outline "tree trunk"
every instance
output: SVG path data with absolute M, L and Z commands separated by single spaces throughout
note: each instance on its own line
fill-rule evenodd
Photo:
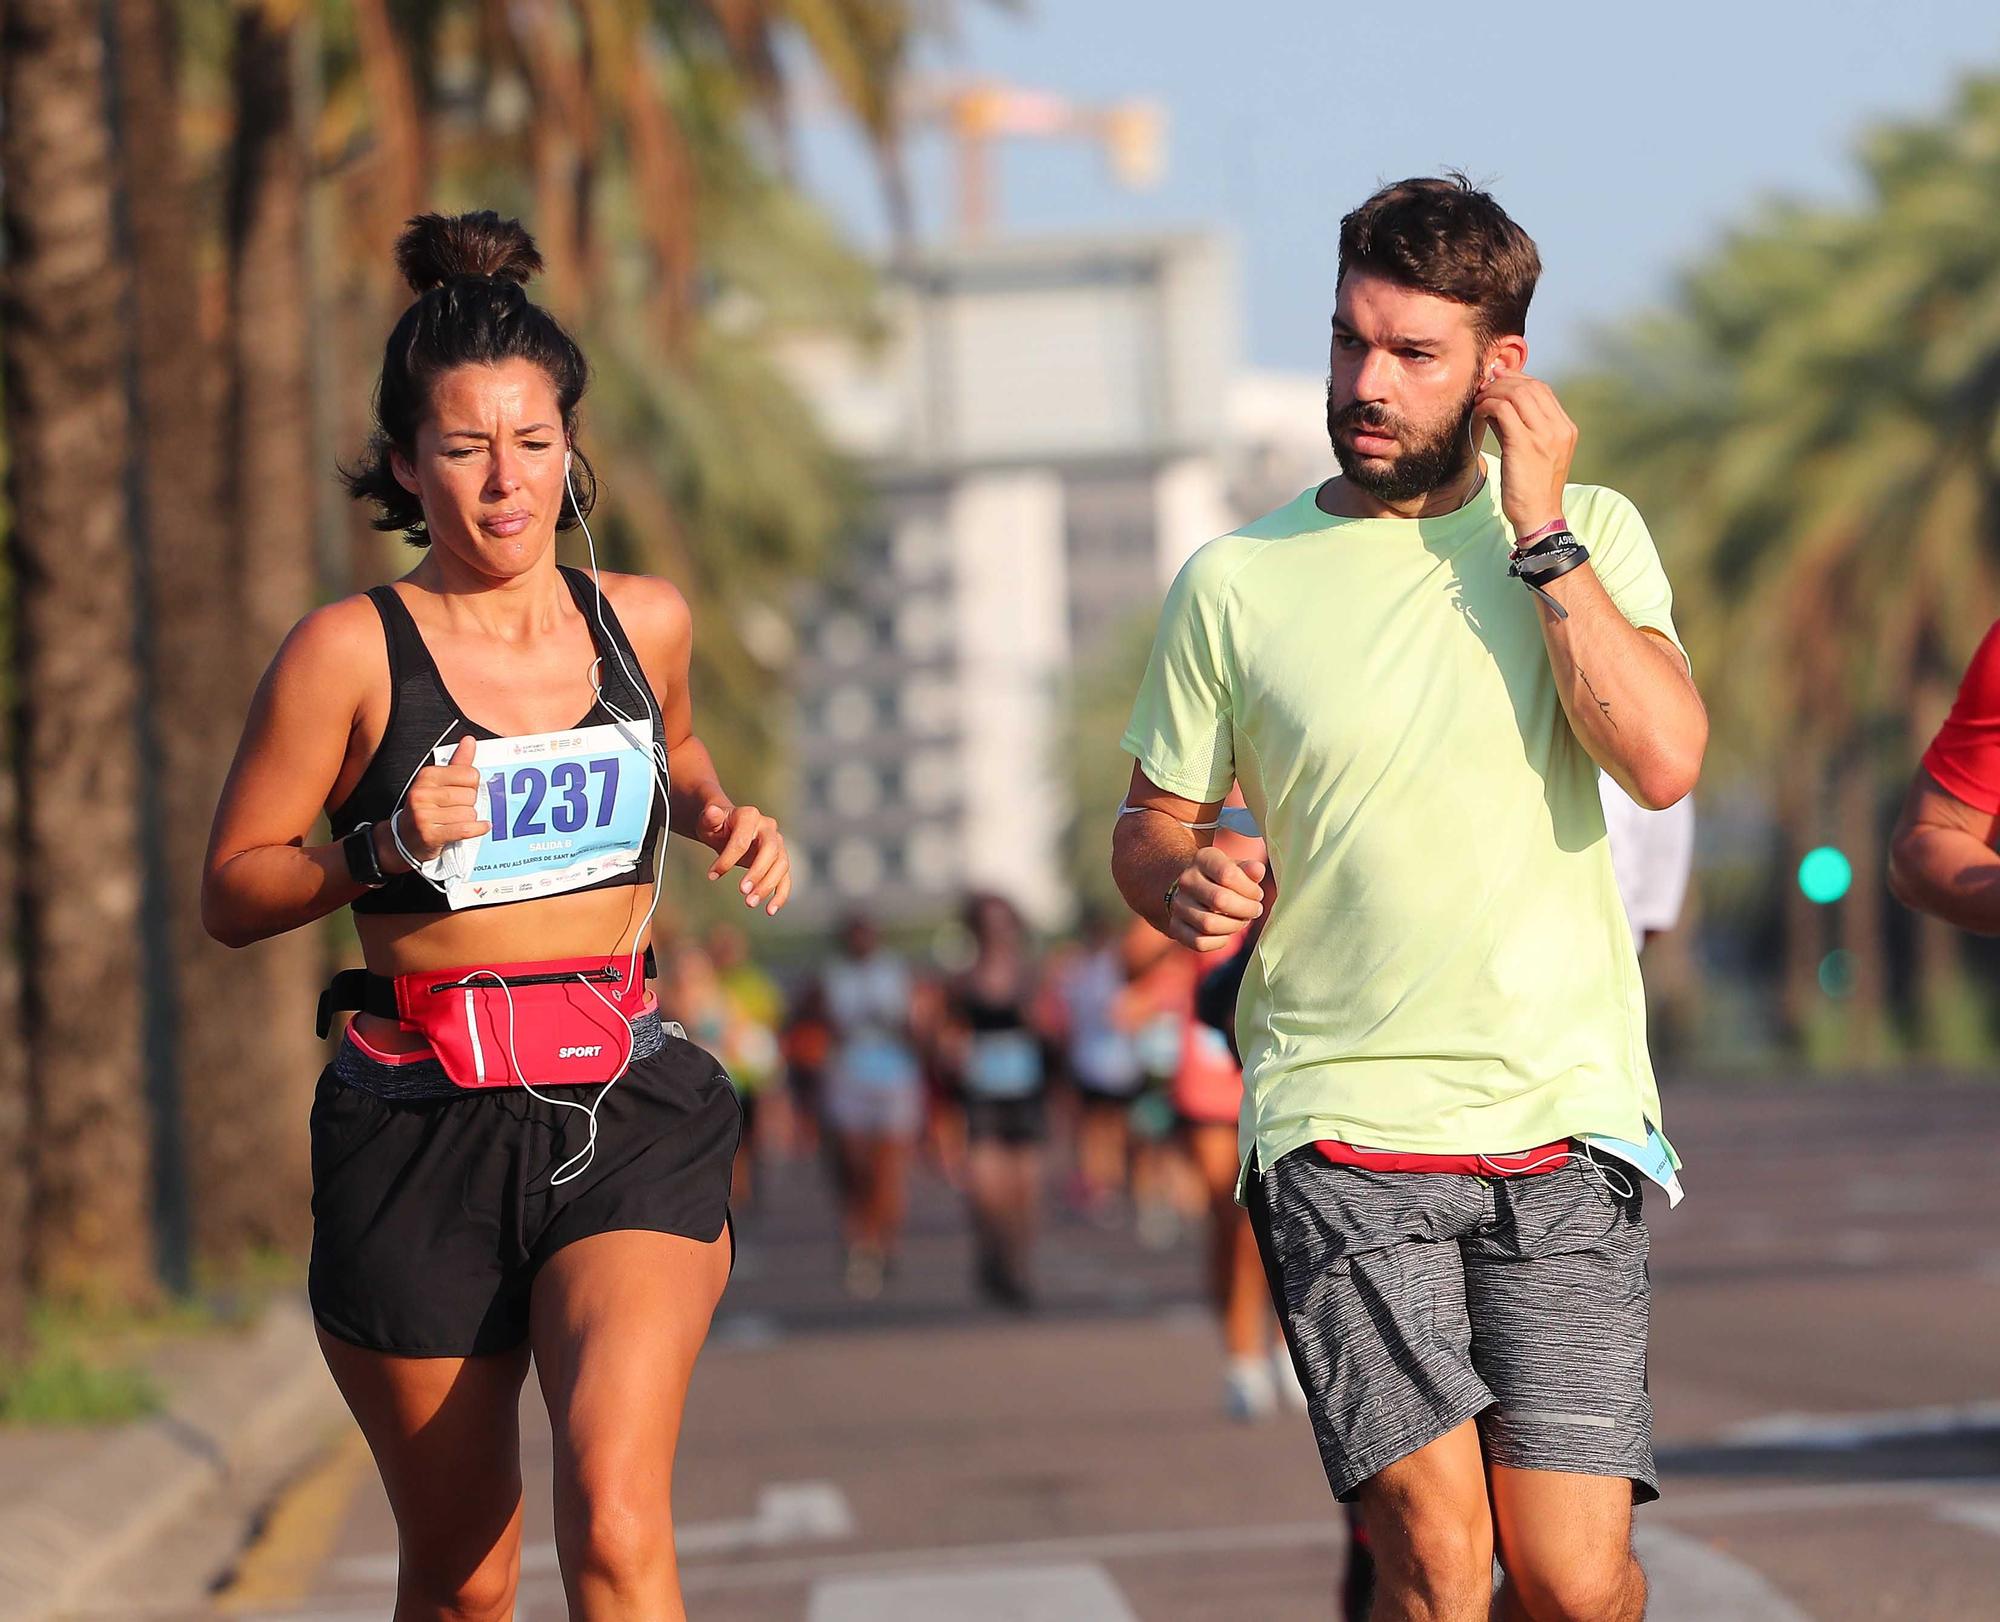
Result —
M 133 404 L 140 491 L 135 527 L 144 604 L 140 650 L 147 677 L 143 708 L 148 758 L 149 982 L 160 1002 L 150 1015 L 161 1263 L 168 1282 L 184 1290 L 191 1281 L 184 1086 L 186 1078 L 229 1073 L 244 1061 L 245 1036 L 237 1023 L 217 1016 L 234 999 L 235 973 L 228 951 L 209 938 L 200 920 L 200 874 L 214 803 L 232 754 L 234 718 L 246 708 L 249 681 L 228 587 L 231 559 L 220 474 L 220 400 L 212 355 L 195 317 L 200 301 L 196 224 L 178 128 L 178 46 L 171 14 L 161 0 L 114 0 L 119 157 L 134 279 L 132 304 L 136 345 Z
M 291 626 L 312 606 L 315 568 L 304 237 L 307 176 L 304 149 L 294 118 L 294 33 L 256 7 L 237 15 L 232 69 L 236 118 L 227 199 L 230 282 L 229 356 L 230 380 L 228 509 L 232 516 L 236 634 L 253 667 L 267 661 Z M 236 1025 L 241 1051 L 225 1068 L 189 1075 L 187 1093 L 197 1249 L 209 1264 L 228 1270 L 260 1248 L 298 1249 L 310 1229 L 306 1118 L 320 1051 L 311 1026 L 313 1003 L 325 969 L 321 931 L 311 926 L 231 956 L 227 998 L 207 1012 L 207 1019 Z
M 1853 866 L 1853 880 L 1847 896 L 1837 905 L 1841 946 L 1849 955 L 1853 982 L 1844 1003 L 1848 1055 L 1855 1063 L 1878 1064 L 1888 1057 L 1886 941 L 1886 887 L 1873 760 L 1858 747 L 1843 761 L 1837 786 L 1837 820 L 1840 847 Z
M 587 228 L 590 179 L 596 142 L 596 109 L 587 80 L 586 13 L 578 12 L 575 22 L 580 37 L 572 46 L 554 0 L 486 0 L 495 36 L 504 39 L 529 88 L 532 108 L 528 137 L 536 203 L 535 228 L 546 258 L 547 303 L 566 320 L 579 315 L 583 288 L 592 272 Z
M 352 10 L 360 61 L 380 139 L 378 196 L 383 200 L 383 216 L 378 223 L 392 231 L 423 210 L 430 190 L 428 133 L 409 59 L 386 0 L 355 0 Z
M 0 1389 L 4 1389 L 5 1370 L 25 1353 L 28 1280 L 26 1247 L 19 1239 L 28 1232 L 30 1213 L 27 1149 L 30 1105 L 24 1044 L 0 1038 Z M 0 665 L 0 1032 L 20 1032 L 22 1011 L 15 898 L 19 881 L 16 808 L 10 703 L 3 701 L 10 692 L 11 657 Z M 11 649 L 11 637 L 0 626 L 0 649 Z
M 1804 897 L 1796 878 L 1800 858 L 1817 842 L 1821 773 L 1816 752 L 1800 748 L 1785 763 L 1775 787 L 1775 808 L 1779 831 L 1782 944 L 1778 998 L 1783 1036 L 1793 1052 L 1803 1052 L 1823 998 L 1817 978 L 1824 949 L 1824 926 L 1820 907 Z
M 31 1269 L 38 1285 L 55 1296 L 104 1302 L 144 1300 L 152 1291 L 148 1131 L 142 1080 L 137 678 L 133 639 L 134 572 L 127 529 L 127 283 L 115 227 L 115 182 L 100 7 L 81 0 L 7 0 L 0 36 L 0 210 L 4 210 L 5 278 L 0 313 L 12 523 L 7 553 L 16 602 L 13 699 L 19 705 L 20 884 L 23 1002 L 33 1114 Z

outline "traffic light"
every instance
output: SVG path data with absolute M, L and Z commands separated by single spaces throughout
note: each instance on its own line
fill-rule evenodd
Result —
M 1827 996 L 1838 999 L 1848 996 L 1854 989 L 1857 977 L 1854 953 L 1844 949 L 1835 949 L 1823 959 L 1818 970 L 1818 984 Z
M 1850 861 L 1842 852 L 1832 846 L 1820 846 L 1806 853 L 1799 865 L 1797 879 L 1801 890 L 1809 901 L 1823 906 L 1840 900 L 1851 887 L 1853 875 Z

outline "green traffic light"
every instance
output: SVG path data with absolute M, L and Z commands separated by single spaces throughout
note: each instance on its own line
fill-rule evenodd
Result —
M 1819 904 L 1829 904 L 1839 900 L 1849 891 L 1853 878 L 1851 863 L 1842 852 L 1832 846 L 1822 846 L 1809 851 L 1800 862 L 1797 878 L 1801 890 L 1810 901 Z
M 1846 997 L 1854 991 L 1857 977 L 1854 954 L 1844 949 L 1835 949 L 1823 959 L 1818 970 L 1818 983 L 1825 994 L 1836 999 Z

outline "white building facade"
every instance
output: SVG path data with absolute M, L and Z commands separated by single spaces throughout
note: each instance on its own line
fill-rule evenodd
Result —
M 934 916 L 970 888 L 999 890 L 1043 928 L 1066 921 L 1060 842 L 1071 812 L 1059 765 L 1068 670 L 1158 605 L 1166 582 L 1198 545 L 1324 476 L 1323 386 L 1311 376 L 1244 376 L 1238 365 L 1236 277 L 1227 243 L 1210 234 L 999 242 L 937 251 L 890 274 L 879 347 L 816 341 L 792 345 L 782 358 L 836 442 L 865 468 L 874 498 L 871 521 L 844 551 L 838 577 L 804 593 L 798 606 L 789 841 L 803 880 L 794 904 L 804 922 L 823 922 L 856 905 L 890 921 Z

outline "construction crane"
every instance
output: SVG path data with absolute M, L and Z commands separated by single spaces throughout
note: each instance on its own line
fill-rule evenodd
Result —
M 956 145 L 958 230 L 965 239 L 981 239 L 993 226 L 998 208 L 991 146 L 1002 138 L 1072 139 L 1095 143 L 1105 152 L 1113 179 L 1128 189 L 1148 189 L 1157 184 L 1164 169 L 1165 112 L 1157 102 L 1139 98 L 1085 105 L 1054 94 L 982 79 L 957 82 L 933 81 L 916 85 L 905 103 L 904 116 L 911 123 L 942 127 Z

